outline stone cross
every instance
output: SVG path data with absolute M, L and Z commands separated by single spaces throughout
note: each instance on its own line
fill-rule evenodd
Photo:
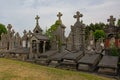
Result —
M 28 32 L 26 30 L 23 31 L 24 35 Z
M 16 36 L 19 37 L 20 37 L 19 33 L 17 31 Z
M 32 35 L 32 33 L 29 29 L 28 36 L 29 37 L 33 36 Z
M 78 22 L 80 18 L 81 17 L 84 15 L 80 14 L 80 13 L 78 10 L 76 13 L 76 15 L 72 16 L 77 19 Z
M 57 15 L 59 21 L 60 20 L 61 22 L 61 16 L 63 15 L 60 11 Z
M 110 16 L 110 19 L 106 20 L 110 23 L 109 24 L 113 26 L 114 25 L 114 21 L 116 21 L 116 18 L 113 18 L 113 16 Z
M 12 30 L 12 34 L 16 33 L 15 32 L 13 28 Z
M 29 34 L 32 34 L 31 30 L 29 30 Z
M 11 24 L 8 24 L 7 28 L 9 29 L 7 30 L 11 30 L 12 26 Z
M 35 18 L 36 19 L 36 23 L 38 26 L 38 21 L 40 18 L 37 14 Z

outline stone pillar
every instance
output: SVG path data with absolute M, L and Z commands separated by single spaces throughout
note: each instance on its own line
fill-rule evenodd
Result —
M 30 48 L 30 41 L 28 41 L 28 46 L 26 47 Z
M 57 46 L 55 47 L 57 47 L 57 51 L 59 51 L 59 45 L 57 40 L 56 42 Z
M 63 43 L 61 47 L 61 52 L 64 52 L 66 48 L 66 44 Z
M 46 49 L 45 50 L 46 42 L 47 41 L 44 41 L 43 46 L 43 53 L 45 53 Z
M 39 54 L 39 41 L 37 41 L 36 45 L 37 43 L 37 54 Z
M 26 42 L 24 39 L 22 42 L 22 47 L 26 47 L 26 44 L 25 46 Z
M 35 54 L 34 52 L 35 59 L 39 58 L 38 57 L 39 51 L 39 41 L 36 42 L 36 45 L 37 49 Z
M 83 24 L 82 33 L 82 46 L 80 47 L 83 47 L 83 50 L 82 50 L 84 53 L 85 56 L 85 26 Z
M 32 46 L 32 41 L 30 44 L 30 48 L 29 59 L 32 59 L 33 57 Z

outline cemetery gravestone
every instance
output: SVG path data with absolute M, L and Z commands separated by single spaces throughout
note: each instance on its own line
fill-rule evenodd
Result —
M 80 58 L 83 57 L 83 51 L 80 51 L 76 53 L 70 53 L 62 57 L 64 58 L 62 58 L 63 60 L 60 64 L 61 69 L 62 68 L 71 69 L 77 69 L 77 63 Z
M 55 50 L 50 50 L 52 51 L 48 51 L 39 55 L 37 59 L 36 58 L 36 63 L 39 64 L 44 65 L 48 65 L 50 61 L 49 58 L 57 53 L 57 51 Z
M 98 62 L 100 61 L 102 56 L 99 54 L 87 54 L 81 58 L 78 62 L 78 70 L 90 71 L 94 71 L 97 67 Z
M 107 74 L 111 74 L 116 75 L 117 73 L 118 65 L 117 67 L 118 61 L 118 57 L 116 56 L 103 56 L 103 57 L 98 65 L 99 69 L 98 72 Z
M 61 53 L 57 53 L 49 58 L 50 61 L 49 66 L 56 67 L 60 65 L 60 61 L 61 62 L 64 60 L 62 59 L 66 54 L 70 54 L 69 53 L 68 51 L 65 51 Z

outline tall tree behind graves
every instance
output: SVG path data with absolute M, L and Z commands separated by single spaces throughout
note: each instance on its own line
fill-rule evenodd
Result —
M 101 22 L 99 23 L 94 23 L 96 24 L 91 23 L 89 26 L 88 24 L 85 31 L 86 35 L 86 39 L 87 39 L 90 33 L 90 31 L 93 31 L 93 33 L 97 30 L 103 30 L 106 24 L 105 24 Z
M 95 40 L 96 43 L 97 41 L 98 40 L 101 38 L 105 38 L 105 32 L 102 30 L 95 30 L 95 32 L 93 33 Z
M 45 34 L 52 40 L 54 35 L 53 34 L 53 33 L 61 23 L 62 22 L 58 20 L 55 22 L 56 23 L 51 26 L 50 27 L 48 30 L 47 29 Z
M 5 25 L 4 25 L 0 23 L 0 40 L 1 38 L 1 34 L 3 33 L 7 33 L 7 29 L 6 29 Z
M 118 19 L 117 23 L 117 27 L 118 25 L 120 28 L 120 19 Z

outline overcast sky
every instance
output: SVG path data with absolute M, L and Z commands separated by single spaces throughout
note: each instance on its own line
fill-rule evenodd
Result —
M 86 25 L 91 23 L 102 22 L 107 23 L 107 20 L 111 14 L 112 15 L 117 19 L 120 18 L 120 0 L 0 0 L 0 23 L 4 24 L 7 26 L 8 24 L 12 24 L 13 28 L 17 32 L 18 32 L 22 33 L 24 29 L 29 30 L 33 30 L 35 26 L 35 16 L 37 15 L 41 16 L 40 17 L 39 23 L 41 28 L 45 31 L 46 27 L 48 28 L 53 24 L 54 24 L 57 19 L 58 19 L 56 15 L 57 15 L 58 12 L 60 12 L 63 14 L 62 19 L 63 24 L 66 26 L 66 34 L 67 36 L 70 30 L 70 26 L 75 24 L 76 19 L 73 18 L 73 16 L 76 12 L 77 11 L 81 11 L 79 12 L 83 14 L 83 17 L 81 18 Z

